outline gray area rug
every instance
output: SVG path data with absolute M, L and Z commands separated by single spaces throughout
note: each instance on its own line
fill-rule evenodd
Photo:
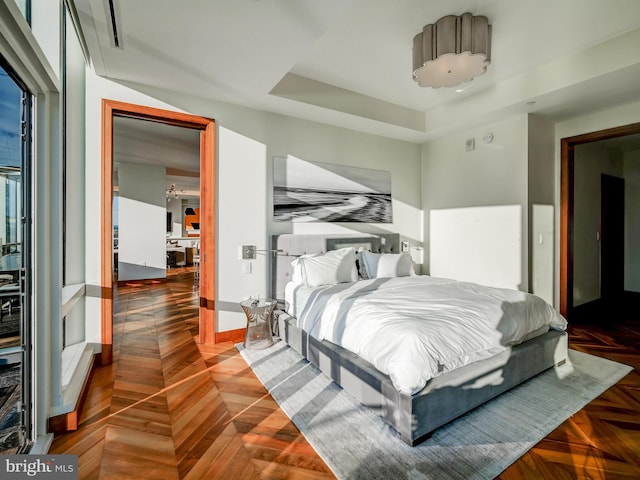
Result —
M 403 443 L 393 429 L 284 343 L 280 341 L 266 350 L 247 350 L 240 344 L 237 348 L 273 397 L 339 479 L 493 479 L 560 424 L 630 372 L 631 367 L 594 356 L 571 350 L 567 364 L 546 371 L 435 431 L 432 437 L 413 448 Z

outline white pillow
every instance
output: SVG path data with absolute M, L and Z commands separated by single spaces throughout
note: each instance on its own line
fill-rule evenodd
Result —
M 309 286 L 329 285 L 338 283 L 353 282 L 357 281 L 357 274 L 355 250 L 351 247 L 330 251 L 324 254 L 309 256 L 302 256 L 292 262 L 294 269 L 294 276 L 291 281 L 301 281 L 302 284 Z
M 320 254 L 304 254 L 297 258 L 291 262 L 293 269 L 291 281 L 296 285 L 303 285 L 306 283 L 304 274 L 303 265 L 300 260 L 304 258 L 311 257 L 319 255 Z
M 415 275 L 412 258 L 408 253 L 394 254 L 384 254 L 374 253 L 363 250 L 360 254 L 360 263 L 366 273 L 368 278 L 383 278 L 407 276 Z

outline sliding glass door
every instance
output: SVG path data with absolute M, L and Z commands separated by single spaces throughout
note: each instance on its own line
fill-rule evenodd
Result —
M 29 280 L 26 273 L 30 271 L 30 172 L 30 154 L 31 96 L 17 82 L 4 67 L 0 57 L 0 453 L 21 453 L 27 445 L 31 428 L 30 352 L 31 336 Z

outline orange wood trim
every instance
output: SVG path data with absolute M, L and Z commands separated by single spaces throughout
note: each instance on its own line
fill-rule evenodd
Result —
M 560 286 L 559 310 L 562 315 L 567 316 L 568 311 L 570 283 L 572 289 L 572 275 L 568 275 L 572 270 L 569 253 L 570 237 L 569 229 L 572 222 L 573 207 L 572 202 L 573 196 L 572 192 L 573 188 L 573 154 L 574 146 L 566 139 L 561 139 L 561 185 L 560 208 Z
M 76 409 L 71 412 L 51 417 L 48 420 L 48 433 L 60 434 L 76 430 L 78 429 L 78 421 L 79 413 Z
M 561 140 L 561 167 L 560 218 L 560 262 L 559 309 L 561 314 L 569 316 L 573 303 L 573 222 L 574 208 L 573 191 L 575 158 L 574 157 L 575 146 L 588 143 L 640 133 L 640 123 L 626 125 L 565 138 Z
M 113 329 L 112 325 L 113 303 L 112 226 L 113 155 L 113 107 L 107 100 L 102 101 L 102 131 L 101 164 L 102 185 L 101 200 L 101 289 L 102 293 L 101 304 L 101 330 L 103 349 L 101 357 L 101 365 L 108 365 L 112 363 Z
M 113 100 L 103 99 L 103 102 L 107 103 L 115 115 L 123 117 L 139 119 L 145 119 L 176 126 L 180 126 L 190 128 L 194 128 L 202 130 L 215 121 L 213 119 L 191 114 L 134 104 Z
M 200 279 L 201 297 L 205 297 L 210 308 L 200 308 L 200 341 L 204 343 L 215 343 L 215 281 L 215 172 L 216 168 L 215 149 L 215 120 L 205 117 L 106 99 L 102 99 L 101 190 L 101 288 L 102 292 L 101 307 L 101 327 L 103 351 L 100 357 L 102 366 L 112 363 L 113 325 L 112 205 L 113 185 L 112 171 L 113 167 L 113 117 L 117 116 L 157 121 L 161 123 L 201 130 L 200 160 L 201 170 L 201 252 Z M 202 257 L 206 259 L 203 265 Z M 205 248 L 203 256 L 203 243 Z
M 95 365 L 97 365 L 99 360 L 98 355 L 93 355 L 87 377 L 84 380 L 80 395 L 77 402 L 72 411 L 61 415 L 53 416 L 48 419 L 48 432 L 56 434 L 77 430 L 79 425 L 79 418 L 86 399 Z
M 598 131 L 591 132 L 563 139 L 573 146 L 603 140 L 640 133 L 640 123 L 631 124 Z
M 242 328 L 240 329 L 232 330 L 228 331 L 218 332 L 215 333 L 215 343 L 231 342 L 235 343 L 239 343 L 244 341 L 246 328 Z
M 141 280 L 119 280 L 117 283 L 118 286 L 139 286 L 160 283 L 167 283 L 167 277 L 159 277 L 157 278 L 152 278 Z
M 215 187 L 216 183 L 215 134 L 215 122 L 210 122 L 200 135 L 201 143 L 200 171 L 201 176 L 200 223 L 200 284 L 199 335 L 199 342 L 205 344 L 212 344 L 216 342 L 215 329 L 215 240 L 215 218 L 216 206 L 215 202 L 216 194 Z

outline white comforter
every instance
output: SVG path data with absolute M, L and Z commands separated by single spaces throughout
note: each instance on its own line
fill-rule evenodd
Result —
M 562 330 L 566 328 L 566 320 L 541 298 L 519 291 L 487 287 L 475 284 L 425 276 L 406 277 L 366 280 L 353 283 L 319 287 L 295 287 L 293 294 L 299 326 L 318 339 L 330 341 L 359 355 L 381 371 L 389 375 L 394 385 L 400 392 L 411 395 L 421 390 L 430 378 L 481 359 L 487 358 L 552 328 Z

